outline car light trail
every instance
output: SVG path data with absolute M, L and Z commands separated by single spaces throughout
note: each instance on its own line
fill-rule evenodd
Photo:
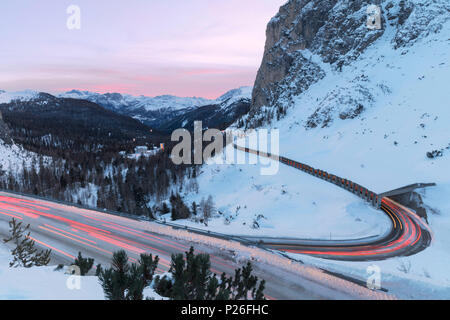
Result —
M 23 220 L 23 218 L 19 216 L 12 214 L 10 214 L 5 212 L 1 212 L 0 210 L 0 214 L 15 218 L 16 219 Z
M 432 240 L 432 233 L 429 227 L 412 211 L 389 198 L 386 197 L 381 199 L 381 210 L 389 217 L 393 227 L 391 232 L 387 235 L 375 239 L 370 243 L 361 239 L 342 241 L 314 240 L 316 241 L 296 239 L 294 243 L 283 243 L 275 241 L 271 242 L 264 241 L 263 246 L 269 248 L 292 253 L 305 254 L 328 259 L 361 261 L 370 260 L 381 260 L 396 256 L 404 256 L 417 253 L 428 247 Z M 313 174 L 322 178 L 330 178 L 328 182 L 335 183 L 337 180 L 336 176 L 283 157 L 278 157 L 278 161 L 284 164 L 300 170 L 304 170 L 308 173 Z M 378 196 L 368 190 L 349 180 L 339 178 L 341 184 L 350 187 L 349 192 L 355 193 L 359 196 L 363 195 L 371 201 L 379 201 Z M 257 151 L 248 148 L 240 147 L 235 144 L 235 148 L 244 152 L 257 154 Z M 273 156 L 266 154 L 260 154 L 259 156 L 271 158 Z
M 44 224 L 45 227 L 51 228 L 56 230 L 67 234 L 71 236 L 76 237 L 85 241 L 90 242 L 94 244 L 98 244 L 94 241 L 74 234 L 73 234 L 69 232 L 55 227 L 47 224 Z
M 184 250 L 189 250 L 188 246 L 185 246 L 170 240 L 161 238 L 138 230 L 115 223 L 101 219 L 92 217 L 87 215 L 83 215 L 84 217 L 98 221 L 103 222 L 102 226 L 132 234 L 141 238 L 157 242 L 166 245 L 171 246 L 174 248 Z
M 37 239 L 30 236 L 29 237 L 29 238 L 37 243 L 38 243 L 44 246 L 62 254 L 72 259 L 75 259 L 75 256 L 73 256 L 61 250 L 49 245 L 48 244 L 38 240 Z
M 73 241 L 80 243 L 84 245 L 95 249 L 102 252 L 112 255 L 113 253 L 109 251 L 85 242 L 63 234 L 61 233 L 50 229 L 42 226 L 39 227 L 39 228 L 55 234 Z

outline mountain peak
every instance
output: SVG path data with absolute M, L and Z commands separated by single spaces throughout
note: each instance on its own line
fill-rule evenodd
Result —
M 369 28 L 368 23 L 368 9 L 374 2 L 370 0 L 357 0 L 353 1 L 337 0 L 289 0 L 267 25 L 265 50 L 262 63 L 257 75 L 252 97 L 252 108 L 249 119 L 254 119 L 254 123 L 261 124 L 272 116 L 261 115 L 261 109 L 266 106 L 275 106 L 279 115 L 286 114 L 286 108 L 295 104 L 295 97 L 309 90 L 311 86 L 325 78 L 329 73 L 340 73 L 346 67 L 351 65 L 370 49 L 379 44 L 386 51 L 401 49 L 406 52 L 414 43 L 431 34 L 438 33 L 449 19 L 450 3 L 446 0 L 379 1 L 381 14 L 381 28 Z
M 252 86 L 243 86 L 238 88 L 230 90 L 218 98 L 217 101 L 223 102 L 224 101 L 231 99 L 235 100 L 247 98 L 250 99 L 251 97 L 252 92 L 253 88 Z
M 117 110 L 122 109 L 134 110 L 137 109 L 142 109 L 146 111 L 154 111 L 162 109 L 167 109 L 178 110 L 188 108 L 192 108 L 207 104 L 212 100 L 194 97 L 179 97 L 171 95 L 163 95 L 152 97 L 142 95 L 140 96 L 134 96 L 129 94 L 113 93 L 104 93 L 104 94 L 86 91 L 72 90 L 58 95 L 61 97 L 69 97 L 86 100 L 99 104 L 109 109 Z
M 14 100 L 31 100 L 39 96 L 39 92 L 31 90 L 26 90 L 13 92 L 3 91 L 5 90 L 0 90 L 0 103 L 9 103 Z

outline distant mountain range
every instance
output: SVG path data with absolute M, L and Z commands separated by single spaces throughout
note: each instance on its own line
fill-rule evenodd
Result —
M 148 137 L 154 135 L 150 128 L 137 120 L 106 109 L 90 101 L 56 97 L 46 93 L 31 93 L 27 95 L 21 95 L 17 93 L 8 95 L 14 98 L 7 103 L 0 103 L 0 110 L 4 120 L 15 133 L 15 136 L 42 137 L 49 135 L 64 137 L 71 140 L 105 139 L 107 138 L 121 141 Z M 1 101 L 6 101 L 5 92 L 0 97 Z
M 182 113 L 165 122 L 159 129 L 160 131 L 170 132 L 178 128 L 185 128 L 189 130 L 193 130 L 194 122 L 200 120 L 203 122 L 203 128 L 214 128 L 222 130 L 225 129 L 242 116 L 248 113 L 250 109 L 252 89 L 251 87 L 243 87 L 228 92 L 210 103 Z
M 0 89 L 0 104 L 10 104 L 14 101 L 29 102 L 28 106 L 33 105 L 46 105 L 45 99 L 53 101 L 57 99 L 64 101 L 69 98 L 73 107 L 76 101 L 85 100 L 118 114 L 130 117 L 153 129 L 168 133 L 177 128 L 193 129 L 193 122 L 198 120 L 203 122 L 204 127 L 211 127 L 223 129 L 248 112 L 251 101 L 252 87 L 243 87 L 229 91 L 215 100 L 195 97 L 179 97 L 167 95 L 154 97 L 138 96 L 116 93 L 109 93 L 103 94 L 86 91 L 73 90 L 56 96 L 29 90 L 18 92 L 7 92 Z M 36 113 L 39 109 L 33 109 Z
M 205 126 L 212 127 L 222 127 L 233 122 L 242 115 L 248 112 L 251 100 L 252 87 L 243 87 L 229 91 L 220 97 L 214 100 L 196 97 L 179 97 L 168 95 L 154 97 L 140 96 L 134 96 L 126 94 L 114 93 L 101 94 L 87 91 L 82 91 L 74 90 L 58 95 L 60 97 L 87 100 L 95 103 L 105 108 L 121 114 L 126 115 L 138 120 L 152 128 L 159 130 L 168 131 L 181 127 L 190 128 L 193 121 L 198 120 L 203 121 Z

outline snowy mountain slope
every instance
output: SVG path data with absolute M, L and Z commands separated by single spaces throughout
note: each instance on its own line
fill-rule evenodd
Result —
M 33 155 L 32 153 L 25 150 L 21 147 L 15 144 L 9 145 L 11 144 L 7 144 L 2 140 L 0 140 L 0 163 L 1 169 L 7 173 L 11 172 L 13 174 L 21 171 L 23 162 L 27 164 L 31 164 L 31 159 Z
M 356 181 L 378 192 L 382 192 L 419 181 L 442 183 L 447 182 L 449 177 L 442 174 L 444 169 L 450 166 L 450 134 L 446 127 L 450 119 L 450 113 L 447 106 L 450 96 L 448 89 L 450 43 L 443 32 L 433 37 L 428 38 L 406 51 L 390 50 L 383 38 L 352 65 L 344 68 L 342 73 L 332 72 L 302 95 L 294 97 L 295 107 L 287 111 L 287 116 L 271 126 L 281 129 L 280 149 L 282 154 Z M 433 159 L 427 158 L 427 153 L 434 150 L 442 150 L 443 156 Z M 295 140 L 298 148 L 291 148 Z M 445 27 L 448 33 L 449 23 Z
M 302 50 L 301 55 L 324 70 L 323 78 L 298 95 L 293 88 L 290 100 L 278 102 L 289 104 L 286 116 L 264 127 L 270 128 L 280 129 L 280 154 L 357 182 L 366 187 L 377 192 L 383 192 L 415 182 L 434 182 L 444 185 L 450 182 L 450 176 L 443 174 L 450 166 L 450 132 L 445 129 L 450 119 L 450 113 L 446 105 L 450 98 L 448 87 L 450 43 L 448 39 L 449 29 L 449 13 L 436 16 L 434 22 L 440 21 L 439 27 L 419 38 L 399 49 L 395 40 L 398 33 L 397 27 L 387 24 L 382 35 L 349 63 L 337 69 L 309 50 Z M 245 173 L 241 177 L 233 173 L 233 166 L 204 166 L 205 177 L 199 176 L 200 191 L 205 196 L 208 192 L 215 195 L 219 208 L 225 196 L 231 208 L 244 204 L 248 194 L 238 190 L 227 192 L 215 182 L 222 181 L 224 185 L 233 184 L 245 190 L 251 190 L 252 185 L 268 185 L 268 181 L 285 179 L 287 184 L 294 179 L 293 188 L 301 188 L 306 178 L 296 172 L 293 178 L 283 168 L 272 180 L 254 175 L 250 182 Z M 273 221 L 277 219 L 273 207 L 267 207 L 266 201 L 255 201 L 252 205 L 253 215 L 263 214 L 266 218 L 268 225 L 274 225 Z M 431 159 L 426 155 L 434 150 L 442 150 L 442 156 Z M 270 112 L 278 106 L 267 106 L 260 108 Z M 324 233 L 318 229 L 311 231 L 305 227 L 306 237 L 311 232 Z M 279 199 L 273 199 L 284 211 L 284 205 Z M 260 193 L 261 200 L 266 196 L 264 186 Z M 295 73 L 289 76 L 304 77 Z M 303 230 L 298 228 L 300 238 Z M 324 193 L 320 198 L 326 201 Z M 409 16 L 415 18 L 414 11 Z M 273 231 L 268 229 L 259 233 Z M 243 171 L 250 168 L 242 167 Z M 196 199 L 202 196 L 192 196 Z
M 129 110 L 143 109 L 146 111 L 154 111 L 160 109 L 168 109 L 172 110 L 189 109 L 210 103 L 213 101 L 207 99 L 195 97 L 179 97 L 167 95 L 153 97 L 141 96 L 133 96 L 128 94 L 112 93 L 101 94 L 87 91 L 72 90 L 68 92 L 60 94 L 59 96 L 64 97 L 87 100 L 103 106 L 109 109 L 116 110 L 126 109 Z
M 216 99 L 216 103 L 218 103 L 222 105 L 222 109 L 225 109 L 232 104 L 240 100 L 246 100 L 251 99 L 252 91 L 253 91 L 253 87 L 247 86 L 246 87 L 242 87 L 228 91 L 228 92 Z
M 11 137 L 10 133 L 10 129 L 7 125 L 2 119 L 2 114 L 0 111 L 0 178 L 4 174 L 10 173 L 14 175 L 19 173 L 22 169 L 24 163 L 27 167 L 31 164 L 32 160 L 36 155 L 23 149 L 22 147 L 15 144 Z
M 137 97 L 128 94 L 112 93 L 101 94 L 85 91 L 73 90 L 68 92 L 60 94 L 60 97 L 80 99 L 89 101 L 97 104 L 107 109 L 123 115 L 129 116 L 155 129 L 160 129 L 165 122 L 170 121 L 174 118 L 181 115 L 194 110 L 200 106 L 214 102 L 211 100 L 194 97 L 186 98 L 167 95 L 154 97 L 141 96 Z
M 262 67 L 253 92 L 252 110 L 244 119 L 248 126 L 280 130 L 280 154 L 354 181 L 377 192 L 383 192 L 415 182 L 437 182 L 437 187 L 427 189 L 422 196 L 436 238 L 430 247 L 418 255 L 407 259 L 414 265 L 411 273 L 398 272 L 401 260 L 393 259 L 381 263 L 384 274 L 391 275 L 394 288 L 404 278 L 423 280 L 426 286 L 442 281 L 448 286 L 450 282 L 444 271 L 450 258 L 447 242 L 450 218 L 448 203 L 450 187 L 450 132 L 447 127 L 450 120 L 448 83 L 450 71 L 450 5 L 447 1 L 383 1 L 383 30 L 375 37 L 364 37 L 365 20 L 364 1 L 322 1 L 323 7 L 315 7 L 316 1 L 290 1 L 269 24 L 266 57 L 270 57 L 272 63 Z M 254 166 L 206 165 L 198 179 L 199 194 L 188 194 L 186 199 L 197 202 L 212 193 L 219 213 L 205 228 L 230 233 L 324 238 L 360 236 L 364 233 L 368 236 L 386 229 L 385 218 L 351 195 L 343 193 L 337 188 L 291 169 L 281 167 L 276 176 L 260 176 Z M 303 27 L 297 40 L 278 23 L 288 17 L 287 27 Z M 300 19 L 305 12 L 314 13 L 319 21 Z M 351 263 L 335 263 L 340 271 L 350 270 Z M 341 20 L 343 12 L 357 19 Z M 337 45 L 341 41 L 350 41 L 344 49 Z M 293 5 L 306 7 L 290 11 L 286 9 Z M 331 263 L 316 259 L 316 263 L 327 266 Z M 320 35 L 315 40 L 309 36 L 316 32 Z M 254 220 L 260 225 L 256 230 L 252 228 Z M 363 40 L 358 44 L 347 37 Z M 224 217 L 233 217 L 230 224 Z M 322 33 L 330 31 L 325 39 Z M 402 297 L 410 294 L 403 290 Z M 450 293 L 443 291 L 448 299 Z
M 308 90 L 311 85 L 319 82 L 332 71 L 340 71 L 344 67 L 350 65 L 381 37 L 385 36 L 383 43 L 388 44 L 390 48 L 404 53 L 419 40 L 442 30 L 444 24 L 449 18 L 450 3 L 444 0 L 431 1 L 425 0 L 379 1 L 382 17 L 381 29 L 368 29 L 367 24 L 368 19 L 367 10 L 374 1 L 362 0 L 349 1 L 331 0 L 305 0 L 303 1 L 288 1 L 268 24 L 264 57 L 255 82 L 252 100 L 252 108 L 247 126 L 254 127 L 268 122 L 276 116 L 285 114 L 285 110 L 295 103 L 294 98 Z M 349 104 L 348 108 L 358 108 Z M 270 112 L 264 109 L 269 106 Z
M 239 117 L 248 112 L 252 91 L 252 87 L 241 87 L 229 91 L 215 100 L 195 97 L 179 97 L 167 95 L 154 97 L 140 96 L 133 96 L 128 94 L 112 93 L 107 93 L 103 94 L 86 91 L 73 90 L 65 93 L 57 94 L 56 98 L 66 98 L 89 101 L 111 111 L 131 117 L 155 129 L 171 131 L 177 128 L 191 126 L 191 122 L 198 120 L 206 122 L 208 127 L 214 127 L 223 128 L 234 122 Z M 8 92 L 0 90 L 0 104 L 5 103 L 10 103 L 15 100 L 27 102 L 40 99 L 40 95 L 49 95 L 47 94 L 29 90 L 20 92 Z M 197 113 L 196 110 L 203 107 L 202 111 Z
M 10 175 L 14 177 L 22 176 L 24 167 L 29 168 L 34 164 L 38 163 L 38 156 L 37 154 L 24 149 L 23 147 L 14 143 L 6 143 L 4 140 L 0 139 L 0 181 L 3 183 L 7 183 Z M 52 159 L 48 157 L 43 157 L 44 163 L 50 163 Z M 39 170 L 37 165 L 37 170 Z
M 37 97 L 39 93 L 35 91 L 29 90 L 14 92 L 9 92 L 2 90 L 0 90 L 0 103 L 9 103 L 13 100 L 20 100 L 25 101 L 33 99 Z
M 450 279 L 447 272 L 450 259 L 450 251 L 448 247 L 450 224 L 450 213 L 448 202 L 450 195 L 450 132 L 448 128 L 450 117 L 448 106 L 450 95 L 448 88 L 450 69 L 450 44 L 448 37 L 450 26 L 448 20 L 437 35 L 433 33 L 402 50 L 393 50 L 389 42 L 372 47 L 354 65 L 343 68 L 343 74 L 330 74 L 304 94 L 294 98 L 296 109 L 288 110 L 286 118 L 272 125 L 281 129 L 281 149 L 283 154 L 356 181 L 378 192 L 383 192 L 415 182 L 436 182 L 437 186 L 420 192 L 427 212 L 429 224 L 434 234 L 434 240 L 431 246 L 423 252 L 411 257 L 376 263 L 382 268 L 385 280 L 398 290 L 401 297 L 426 299 L 431 297 L 450 298 Z M 329 263 L 316 259 L 301 257 L 301 259 L 342 272 L 353 273 L 364 279 L 368 263 Z M 339 105 L 336 101 L 356 98 L 356 103 L 364 104 L 365 110 L 354 119 L 340 119 L 339 114 L 346 111 L 345 104 Z M 371 93 L 371 99 L 358 97 L 361 90 L 347 88 L 359 74 L 367 76 L 366 80 L 357 82 Z M 308 123 L 316 111 L 321 109 L 326 111 L 316 118 L 320 124 L 315 128 L 309 128 Z M 405 284 L 409 288 L 415 286 L 421 289 L 414 291 L 402 289 Z M 336 99 L 329 99 L 328 93 L 339 92 Z M 330 114 L 331 122 L 321 129 L 326 120 Z M 299 148 L 292 148 L 293 141 L 298 141 Z M 330 90 L 324 94 L 324 86 Z M 434 154 L 439 156 L 430 159 Z
M 232 90 L 223 95 L 210 104 L 187 111 L 175 117 L 171 120 L 163 124 L 159 129 L 167 132 L 171 132 L 179 128 L 185 128 L 193 131 L 195 121 L 202 121 L 203 128 L 215 128 L 221 130 L 225 129 L 231 124 L 242 116 L 248 113 L 251 101 L 252 87 L 240 87 L 242 88 Z
M 279 171 L 276 175 L 260 176 L 260 165 L 217 165 L 212 164 L 203 166 L 198 178 L 199 194 L 188 194 L 185 198 L 188 203 L 196 202 L 198 204 L 210 194 L 214 197 L 217 212 L 214 218 L 205 225 L 199 225 L 192 221 L 182 221 L 184 225 L 195 226 L 229 234 L 240 235 L 260 235 L 274 237 L 284 237 L 308 239 L 356 239 L 381 235 L 390 230 L 389 219 L 381 212 L 376 211 L 357 199 L 357 197 L 328 183 L 285 166 L 280 166 Z
M 450 4 L 446 1 L 417 1 L 401 1 L 399 6 L 411 8 L 401 24 L 389 17 L 400 19 L 400 14 L 395 12 L 396 6 L 390 7 L 390 1 L 383 1 L 384 15 L 385 22 L 383 32 L 374 42 L 340 67 L 309 49 L 299 50 L 303 58 L 315 65 L 323 72 L 323 76 L 301 93 L 296 93 L 296 88 L 286 89 L 285 96 L 279 96 L 274 106 L 261 106 L 261 114 L 269 114 L 280 105 L 286 108 L 287 115 L 282 119 L 265 126 L 280 129 L 280 149 L 282 154 L 356 181 L 380 193 L 419 180 L 438 182 L 446 182 L 448 178 L 440 170 L 446 167 L 450 158 L 450 135 L 446 129 L 450 116 L 447 106 L 450 96 L 448 88 L 450 43 L 449 38 Z M 288 77 L 297 77 L 297 81 L 305 82 L 303 74 L 292 73 Z M 333 12 L 345 5 L 345 1 L 339 2 L 332 8 Z M 439 156 L 431 160 L 426 154 L 434 152 Z M 247 120 L 251 122 L 254 115 L 250 114 Z M 278 42 L 286 41 L 283 36 Z M 356 27 L 356 35 L 360 32 Z M 275 82 L 274 87 L 280 84 Z

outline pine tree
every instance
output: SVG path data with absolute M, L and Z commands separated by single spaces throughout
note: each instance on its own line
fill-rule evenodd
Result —
M 127 285 L 125 293 L 125 300 L 143 300 L 143 291 L 147 283 L 143 274 L 143 266 L 133 263 L 131 266 L 127 275 Z
M 110 300 L 125 300 L 125 291 L 127 288 L 127 274 L 130 268 L 128 264 L 128 257 L 125 251 L 121 250 L 113 254 L 112 263 L 112 268 L 101 270 L 99 277 L 99 279 L 102 285 L 106 298 Z
M 148 285 L 152 282 L 154 274 L 158 265 L 159 261 L 159 256 L 155 256 L 154 260 L 152 254 L 148 255 L 149 254 L 142 254 L 140 255 L 139 264 L 143 267 L 142 271 L 146 286 L 147 285 Z
M 265 284 L 265 280 L 262 280 L 259 285 L 255 292 L 254 290 L 252 295 L 254 300 L 265 300 L 264 294 Z
M 101 264 L 97 264 L 96 268 L 96 272 L 95 274 L 98 278 L 99 276 L 100 275 L 102 271 L 102 267 Z
M 191 212 L 192 210 L 192 215 L 196 216 L 197 214 L 197 205 L 195 201 L 192 203 L 192 208 Z
M 99 280 L 103 288 L 106 298 L 110 300 L 143 300 L 143 289 L 150 284 L 152 280 L 158 264 L 159 258 L 158 256 L 152 257 L 152 255 L 141 254 L 139 261 L 130 265 L 128 263 L 128 257 L 125 251 L 121 250 L 113 254 L 112 263 L 112 267 L 104 270 L 99 266 L 97 269 Z
M 78 266 L 80 269 L 80 275 L 83 276 L 87 274 L 92 268 L 94 264 L 94 259 L 92 258 L 83 258 L 81 252 L 79 252 L 77 257 L 74 262 L 74 265 Z
M 239 294 L 239 298 L 244 298 L 246 301 L 248 298 L 248 293 L 250 292 L 256 287 L 258 279 L 254 276 L 252 274 L 252 266 L 250 262 L 248 262 L 247 265 L 242 268 L 242 279 L 240 282 L 241 286 L 239 287 L 240 291 Z
M 184 219 L 188 219 L 190 217 L 191 213 L 189 209 L 185 204 L 183 200 L 180 195 L 181 194 L 175 194 L 177 195 L 172 195 L 170 198 L 172 208 L 171 212 L 171 216 L 172 220 Z
M 30 236 L 30 231 L 25 235 L 30 226 L 22 227 L 22 222 L 17 223 L 17 222 L 14 218 L 9 222 L 10 230 L 10 237 L 3 240 L 5 244 L 11 242 L 16 246 L 11 252 L 13 256 L 13 261 L 10 262 L 10 267 L 22 267 L 29 268 L 35 266 L 45 266 L 50 262 L 50 258 L 51 250 L 39 251 L 35 248 L 35 243 Z
M 157 277 L 155 277 L 155 281 L 154 288 L 157 293 L 161 296 L 166 297 L 172 297 L 173 295 L 172 291 L 173 285 L 172 281 L 166 276 L 161 277 L 163 278 Z
M 209 219 L 213 216 L 215 209 L 216 211 L 215 206 L 213 198 L 210 194 L 207 199 L 202 198 L 199 207 L 200 205 L 200 209 L 203 215 L 204 222 L 207 223 Z
M 169 272 L 173 274 L 172 275 L 174 280 L 173 286 L 171 292 L 171 298 L 175 300 L 187 300 L 188 295 L 187 293 L 188 289 L 187 288 L 187 278 L 185 272 L 185 262 L 182 254 L 177 254 L 172 256 L 171 265 Z
M 151 207 L 147 208 L 147 212 L 146 215 L 148 219 L 155 220 L 155 217 L 153 212 L 151 208 L 149 208 Z M 119 209 L 118 211 L 120 211 Z
M 4 172 L 3 167 L 1 163 L 0 166 L 0 177 L 4 177 L 2 176 L 5 174 L 5 170 Z
M 170 210 L 167 204 L 165 203 L 167 202 L 163 202 L 162 205 L 161 212 L 162 214 L 166 214 L 170 212 Z
M 264 299 L 265 281 L 261 281 L 257 287 L 258 281 L 257 277 L 251 274 L 253 270 L 250 262 L 241 269 L 235 270 L 235 277 L 228 278 L 225 273 L 222 274 L 219 281 L 216 275 L 211 272 L 210 256 L 207 254 L 195 254 L 192 246 L 189 251 L 185 253 L 186 258 L 181 254 L 172 255 L 171 267 L 169 271 L 172 275 L 172 282 L 166 278 L 160 279 L 158 276 L 155 281 L 155 288 L 158 294 L 168 297 L 175 300 L 237 300 L 250 298 L 260 300 Z
M 103 269 L 99 269 L 98 273 L 99 271 L 98 277 L 103 289 L 105 296 L 108 300 L 123 300 L 123 295 L 119 295 L 120 291 L 116 289 L 115 274 L 113 268 L 109 268 L 104 270 Z
M 177 214 L 177 212 L 175 206 L 172 206 L 171 211 L 171 220 L 174 221 L 178 219 Z
M 114 253 L 112 260 L 112 267 L 115 272 L 114 275 L 115 275 L 114 279 L 115 285 L 115 292 L 116 300 L 123 300 L 125 296 L 124 297 L 124 293 L 127 287 L 127 274 L 131 268 L 128 264 L 128 258 L 127 253 L 123 250 Z
M 215 300 L 218 294 L 219 287 L 219 283 L 218 279 L 214 276 L 213 277 L 212 276 L 208 282 L 208 284 L 206 290 L 205 299 L 203 300 Z
M 222 273 L 220 281 L 219 289 L 215 298 L 217 300 L 230 300 L 231 298 L 232 293 L 231 292 L 231 285 L 232 279 L 227 277 L 225 273 Z

